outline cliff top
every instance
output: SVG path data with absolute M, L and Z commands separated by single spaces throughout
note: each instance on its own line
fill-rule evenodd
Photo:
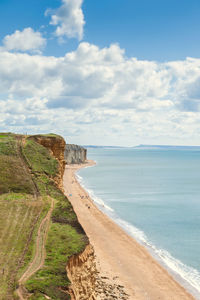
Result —
M 36 137 L 40 137 L 43 138 L 41 137 L 46 138 L 44 137 L 50 138 L 54 138 L 63 139 L 63 137 L 57 134 L 51 133 L 47 133 L 49 134 L 43 134 L 31 135 L 28 137 L 34 137 L 32 138 Z
M 71 205 L 67 198 L 58 187 L 59 183 L 62 179 L 61 173 L 62 159 L 64 155 L 65 143 L 63 138 L 53 134 L 28 136 L 19 134 L 7 133 L 0 133 L 0 246 L 1 251 L 0 264 L 0 299 L 13 299 L 14 288 L 17 281 L 26 269 L 30 261 L 39 262 L 33 259 L 36 252 L 36 240 L 41 223 L 48 214 L 51 220 L 49 228 L 46 220 L 43 226 L 48 229 L 48 238 L 46 242 L 46 258 L 44 262 L 44 266 L 29 279 L 27 277 L 26 287 L 32 295 L 31 299 L 42 299 L 46 295 L 52 299 L 66 299 L 66 292 L 69 282 L 67 278 L 65 269 L 69 257 L 82 251 L 88 242 L 88 240 L 79 223 Z M 46 147 L 41 144 L 46 143 L 46 138 L 51 141 Z M 40 249 L 38 251 L 43 249 L 43 243 L 39 244 Z M 44 238 L 40 240 L 45 242 Z
M 77 150 L 82 149 L 87 150 L 83 147 L 75 144 L 66 144 L 66 150 Z

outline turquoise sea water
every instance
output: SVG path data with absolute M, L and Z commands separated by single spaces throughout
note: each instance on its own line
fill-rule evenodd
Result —
M 78 172 L 78 178 L 83 186 L 88 190 L 93 199 L 102 210 L 112 218 L 130 234 L 149 249 L 152 255 L 157 259 L 187 288 L 194 294 L 197 299 L 200 299 L 200 151 L 195 149 L 191 150 L 178 150 L 132 149 L 128 148 L 118 149 L 88 149 L 88 158 L 97 161 L 97 166 L 83 169 Z

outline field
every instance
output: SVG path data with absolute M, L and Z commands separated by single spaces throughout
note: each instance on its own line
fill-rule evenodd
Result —
M 66 274 L 66 266 L 68 257 L 83 250 L 88 241 L 67 198 L 63 194 L 56 186 L 53 179 L 56 175 L 58 171 L 58 162 L 50 153 L 47 149 L 37 143 L 30 137 L 10 134 L 0 134 L 0 300 L 23 299 L 27 299 L 28 293 L 32 293 L 30 299 L 46 299 L 46 296 L 56 300 L 63 299 L 69 299 L 67 292 L 69 281 Z
M 14 194 L 10 195 L 5 195 L 0 197 L 0 299 L 12 299 L 13 292 L 17 284 L 16 280 L 23 268 L 32 257 L 33 239 L 34 230 L 44 211 L 44 203 L 39 201 L 35 202 L 34 197 L 27 197 L 24 195 L 19 195 Z

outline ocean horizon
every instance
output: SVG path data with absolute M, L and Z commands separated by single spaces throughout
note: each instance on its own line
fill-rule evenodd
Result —
M 77 177 L 82 186 L 88 191 L 91 197 L 98 207 L 118 224 L 127 232 L 140 243 L 148 249 L 152 256 L 158 260 L 182 285 L 198 299 L 200 299 L 200 258 L 199 254 L 200 240 L 200 187 L 199 183 L 200 179 L 200 149 L 195 147 L 186 147 L 186 149 L 161 147 L 163 149 L 149 147 L 137 148 L 110 148 L 99 147 L 95 148 L 88 148 L 88 158 L 97 162 L 96 166 L 79 170 L 77 174 Z

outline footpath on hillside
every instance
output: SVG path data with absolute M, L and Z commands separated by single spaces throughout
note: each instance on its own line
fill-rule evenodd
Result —
M 46 252 L 45 251 L 45 245 L 46 241 L 52 213 L 54 206 L 54 199 L 51 198 L 51 206 L 47 214 L 41 222 L 41 223 L 38 230 L 36 242 L 36 246 L 34 258 L 24 273 L 19 280 L 19 286 L 17 290 L 17 296 L 18 294 L 20 300 L 26 300 L 28 296 L 27 292 L 24 286 L 25 282 L 35 273 L 40 269 L 41 269 L 44 264 Z

